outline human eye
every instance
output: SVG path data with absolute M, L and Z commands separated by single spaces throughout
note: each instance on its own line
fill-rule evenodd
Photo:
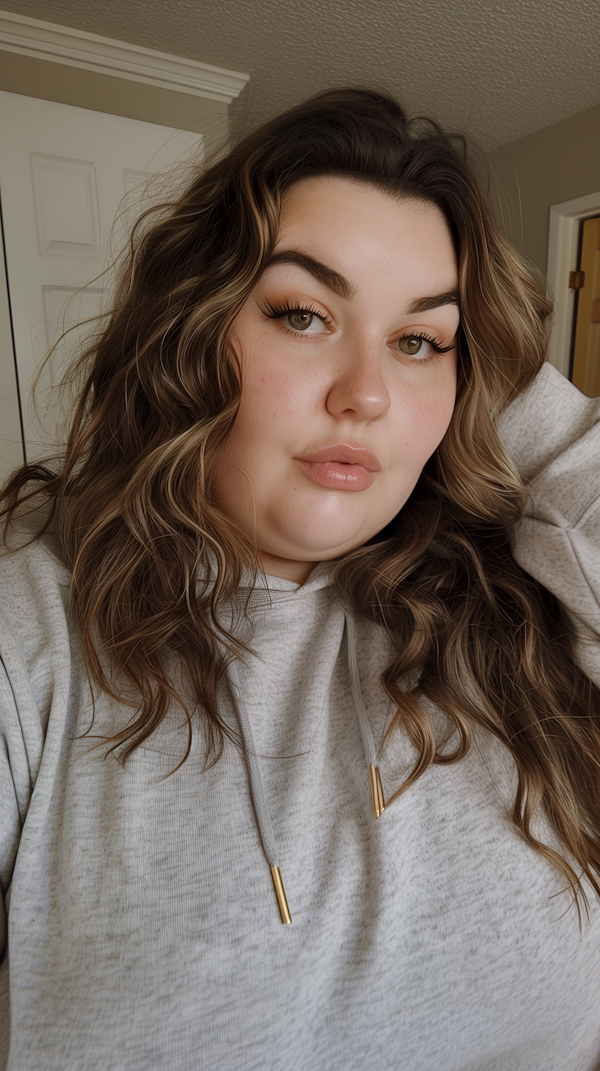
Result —
M 395 341 L 395 346 L 399 349 L 401 353 L 415 360 L 424 361 L 433 358 L 435 355 L 450 352 L 454 347 L 451 345 L 443 347 L 437 339 L 424 333 L 410 333 L 402 336 Z
M 319 335 L 327 333 L 328 327 L 331 321 L 324 313 L 311 306 L 292 305 L 288 304 L 280 306 L 275 306 L 268 304 L 262 311 L 267 318 L 274 320 L 279 320 L 284 328 L 294 335 Z

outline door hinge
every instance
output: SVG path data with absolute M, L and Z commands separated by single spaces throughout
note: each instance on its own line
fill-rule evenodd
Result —
M 583 288 L 585 284 L 585 271 L 571 271 L 569 274 L 569 288 L 574 290 Z

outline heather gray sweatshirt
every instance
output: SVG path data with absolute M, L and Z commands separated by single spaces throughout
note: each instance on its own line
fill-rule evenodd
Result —
M 175 711 L 123 768 L 113 756 L 89 750 L 91 707 L 77 639 L 65 612 L 69 577 L 43 541 L 0 562 L 0 874 L 8 918 L 8 944 L 0 972 L 6 998 L 5 1039 L 10 991 L 10 1071 L 196 1071 L 590 1071 L 600 1065 L 600 905 L 592 899 L 591 919 L 580 928 L 557 871 L 521 840 L 509 817 L 515 784 L 513 763 L 503 747 L 481 730 L 469 755 L 457 765 L 433 767 L 376 822 L 372 813 L 367 766 L 392 712 L 379 680 L 391 653 L 385 632 L 361 619 L 349 623 L 321 565 L 302 587 L 273 577 L 251 597 L 255 654 L 222 694 L 223 717 L 242 729 L 251 760 L 227 741 L 221 761 L 204 773 L 200 738 L 177 773 L 164 777 L 183 756 L 187 735 Z M 579 617 L 584 667 L 600 681 L 600 497 L 599 404 L 584 398 L 547 365 L 530 391 L 503 417 L 502 436 L 531 485 L 531 509 L 517 536 L 515 556 Z M 398 732 L 378 760 L 386 796 L 397 787 L 414 754 Z M 112 733 L 130 715 L 103 696 L 97 706 L 94 734 Z M 282 926 L 269 869 L 274 863 L 281 868 L 293 923 Z

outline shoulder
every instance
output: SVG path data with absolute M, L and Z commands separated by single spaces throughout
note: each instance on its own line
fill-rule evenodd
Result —
M 10 549 L 0 552 L 0 651 L 7 670 L 17 662 L 30 678 L 43 670 L 43 665 L 56 658 L 63 661 L 70 644 L 67 608 L 69 599 L 70 573 L 59 558 L 51 538 L 41 537 L 16 548 L 14 537 Z

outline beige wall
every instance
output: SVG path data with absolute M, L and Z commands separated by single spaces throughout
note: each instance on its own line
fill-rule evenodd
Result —
M 0 89 L 182 129 L 203 133 L 208 138 L 226 135 L 228 120 L 228 106 L 224 103 L 76 68 L 9 52 L 0 51 Z
M 507 231 L 532 262 L 545 274 L 547 266 L 549 213 L 550 205 L 600 191 L 600 104 L 491 152 L 489 158 L 497 183 L 499 207 Z

